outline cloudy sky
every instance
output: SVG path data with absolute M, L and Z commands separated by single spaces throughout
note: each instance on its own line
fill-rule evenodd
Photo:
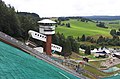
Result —
M 16 11 L 19 10 L 17 11 L 29 12 L 33 12 L 38 14 L 42 17 L 60 16 L 82 16 L 99 15 L 120 15 L 120 9 L 119 4 L 120 6 L 120 0 L 3 0 L 6 4 L 10 4 L 15 7 Z

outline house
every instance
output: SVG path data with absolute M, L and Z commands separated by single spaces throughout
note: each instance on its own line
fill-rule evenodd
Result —
M 104 48 L 102 48 L 104 49 L 100 48 L 97 50 L 98 49 L 91 50 L 91 53 L 93 53 L 95 57 L 99 57 L 100 56 L 104 57 L 108 55 L 109 53 L 110 55 L 110 51 L 108 49 Z

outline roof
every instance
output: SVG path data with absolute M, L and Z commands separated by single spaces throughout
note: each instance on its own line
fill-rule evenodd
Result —
M 113 53 L 116 55 L 120 55 L 120 53 Z
M 98 52 L 98 50 L 96 49 L 92 50 L 90 51 L 92 52 Z
M 40 21 L 37 22 L 40 23 L 56 23 L 56 22 L 49 19 L 44 19 Z
M 105 50 L 106 53 L 110 53 L 110 51 L 109 50 Z
M 95 53 L 107 54 L 105 51 L 99 51 Z

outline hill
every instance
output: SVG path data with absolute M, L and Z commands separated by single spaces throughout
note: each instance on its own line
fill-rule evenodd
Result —
M 120 27 L 120 20 L 114 20 L 110 21 L 101 21 L 103 22 L 111 29 L 117 29 L 117 31 Z
M 94 20 L 120 20 L 120 16 L 83 16 L 83 17 Z
M 41 20 L 40 19 L 39 15 L 35 13 L 25 12 L 16 12 L 16 14 L 23 16 L 27 16 L 25 17 L 29 16 L 33 18 L 33 19 L 39 21 L 37 20 Z
M 78 21 L 75 19 L 71 19 L 68 21 L 62 21 L 62 23 L 70 23 L 71 27 L 69 28 L 65 26 L 59 26 L 56 28 L 56 32 L 58 32 L 62 33 L 66 36 L 72 36 L 76 37 L 81 36 L 84 34 L 88 36 L 97 36 L 101 35 L 106 36 L 110 36 L 109 32 L 110 30 L 111 29 L 101 28 L 96 26 L 96 23 L 90 22 L 86 22 L 88 23 L 84 22 Z

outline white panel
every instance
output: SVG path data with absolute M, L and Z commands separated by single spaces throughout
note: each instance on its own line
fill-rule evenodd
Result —
M 40 21 L 37 22 L 40 23 L 47 23 L 56 24 L 56 22 L 49 19 L 44 19 Z
M 39 28 L 39 33 L 44 34 L 44 29 L 43 28 Z
M 43 53 L 43 47 L 35 47 L 37 48 L 33 48 L 41 53 Z
M 61 52 L 62 51 L 62 47 L 54 44 L 51 44 L 51 49 L 56 51 Z
M 43 34 L 49 35 L 50 34 L 55 34 L 55 26 L 41 26 L 40 24 L 39 28 L 39 32 Z
M 41 34 L 37 32 L 31 30 L 27 33 L 30 33 L 28 34 L 32 36 L 32 38 L 40 40 L 46 42 L 46 35 Z
M 47 35 L 51 34 L 55 34 L 55 31 L 44 31 L 44 34 L 48 34 Z
M 46 42 L 46 35 L 41 34 L 37 32 L 31 30 L 27 33 L 30 33 L 28 34 L 32 36 L 32 38 Z M 56 51 L 61 52 L 62 51 L 62 47 L 54 44 L 51 44 L 51 49 Z

